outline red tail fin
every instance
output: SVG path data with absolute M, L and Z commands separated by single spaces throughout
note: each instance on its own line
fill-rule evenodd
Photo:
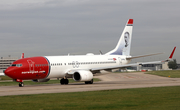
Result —
M 21 58 L 22 60 L 24 57 L 24 53 L 22 53 Z

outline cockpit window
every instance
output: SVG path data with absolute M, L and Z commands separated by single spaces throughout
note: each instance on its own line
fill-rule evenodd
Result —
M 20 67 L 22 66 L 22 64 L 18 64 L 15 66 Z
M 21 64 L 12 64 L 9 66 L 13 66 L 20 67 L 23 65 Z
M 12 64 L 9 66 L 16 66 L 16 64 Z

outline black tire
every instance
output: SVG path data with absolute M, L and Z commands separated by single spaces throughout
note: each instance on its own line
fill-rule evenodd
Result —
M 23 82 L 20 82 L 19 85 L 19 87 L 23 87 L 24 86 Z
M 62 85 L 65 84 L 65 79 L 63 77 L 60 81 L 61 86 Z
M 93 78 L 90 82 L 89 80 L 89 84 L 93 84 Z
M 85 84 L 89 84 L 89 81 L 85 81 Z
M 90 81 L 85 81 L 85 84 L 93 84 L 93 79 Z
M 64 79 L 64 83 L 67 84 L 69 83 L 69 80 L 68 79 Z

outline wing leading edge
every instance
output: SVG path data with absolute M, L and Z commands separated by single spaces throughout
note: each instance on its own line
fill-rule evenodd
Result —
M 169 58 L 169 59 L 161 61 L 157 61 L 147 62 L 137 63 L 129 64 L 114 66 L 108 67 L 94 68 L 90 69 L 90 71 L 106 70 L 115 69 L 125 68 L 133 66 L 135 66 L 147 64 L 156 64 L 166 62 L 172 59 L 173 55 L 175 51 L 176 47 L 174 47 L 174 48 Z M 157 53 L 157 54 L 161 54 L 162 53 Z M 151 55 L 147 55 L 145 56 L 149 56 Z M 156 54 L 152 54 L 155 55 L 156 55 Z
M 151 54 L 144 55 L 136 56 L 131 56 L 126 58 L 127 60 L 131 60 L 132 59 L 144 57 L 156 55 L 162 54 L 164 53 L 155 53 Z

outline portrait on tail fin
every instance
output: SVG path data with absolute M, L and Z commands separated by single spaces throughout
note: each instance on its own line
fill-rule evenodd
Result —
M 129 19 L 126 24 L 124 29 L 118 42 L 118 43 L 114 49 L 107 53 L 105 54 L 108 55 L 124 55 L 129 56 L 130 54 L 131 39 L 132 37 L 133 23 L 133 19 Z
M 124 34 L 125 46 L 126 48 L 129 44 L 128 45 L 129 41 L 129 32 L 127 32 Z

